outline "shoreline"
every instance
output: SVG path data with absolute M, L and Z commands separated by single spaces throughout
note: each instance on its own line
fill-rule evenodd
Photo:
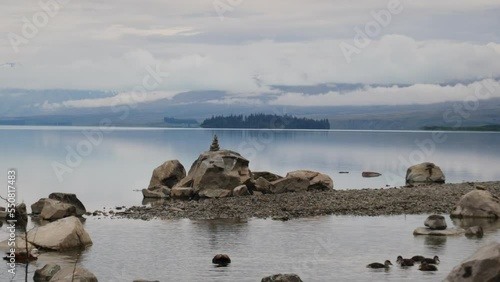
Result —
M 151 206 L 133 206 L 111 214 L 116 218 L 139 219 L 145 220 L 156 219 L 224 219 L 239 218 L 243 219 L 254 218 L 270 218 L 280 220 L 329 215 L 378 216 L 391 215 L 435 213 L 440 214 L 449 214 L 461 197 L 479 185 L 495 194 L 500 195 L 500 181 L 490 181 L 488 182 L 468 182 L 452 184 L 435 184 L 412 187 L 338 190 L 322 192 L 312 192 L 273 194 L 254 196 L 233 197 L 195 201 L 177 200 L 168 199 L 152 202 Z

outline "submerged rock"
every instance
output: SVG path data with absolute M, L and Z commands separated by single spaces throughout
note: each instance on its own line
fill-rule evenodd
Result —
M 277 274 L 262 278 L 261 282 L 303 282 L 299 276 L 295 274 Z
M 41 268 L 36 270 L 32 279 L 36 282 L 43 282 L 50 281 L 55 274 L 62 269 L 59 265 L 50 263 L 51 264 L 47 264 Z
M 483 228 L 480 226 L 473 226 L 466 229 L 465 234 L 468 237 L 473 237 L 482 238 L 484 234 Z
M 56 272 L 56 273 L 49 282 L 98 282 L 97 277 L 91 272 L 85 268 L 79 267 L 68 266 Z
M 460 235 L 465 233 L 465 230 L 460 228 L 453 228 L 442 230 L 433 230 L 429 228 L 423 227 L 419 227 L 414 230 L 413 234 L 416 235 L 421 235 L 442 236 L 449 236 Z
M 408 168 L 406 176 L 406 184 L 421 183 L 445 183 L 445 177 L 439 166 L 437 166 L 433 163 L 425 162 L 420 164 L 414 165 Z
M 473 282 L 496 281 L 500 281 L 500 243 L 494 242 L 484 246 L 477 251 L 470 257 L 454 268 L 449 274 L 444 281 L 449 282 Z
M 500 199 L 492 194 L 491 192 L 483 190 L 473 190 L 468 193 L 461 198 L 454 209 L 449 216 L 458 218 L 465 217 L 490 218 L 500 218 Z
M 368 178 L 371 177 L 376 177 L 381 176 L 381 173 L 375 172 L 365 171 L 363 172 L 362 173 L 362 177 Z

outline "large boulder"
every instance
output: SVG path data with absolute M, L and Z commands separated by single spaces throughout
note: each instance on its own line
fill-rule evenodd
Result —
M 473 190 L 468 193 L 461 198 L 454 209 L 449 216 L 459 218 L 466 217 L 489 218 L 500 218 L 500 199 L 492 194 L 488 191 L 484 190 Z
M 56 273 L 49 282 L 98 282 L 97 277 L 87 269 L 79 267 L 68 266 L 56 272 Z
M 434 230 L 443 230 L 447 228 L 445 217 L 440 215 L 434 215 L 431 215 L 425 220 L 424 225 L 428 227 L 429 229 Z
M 76 207 L 76 215 L 80 216 L 84 215 L 86 213 L 86 209 L 82 202 L 77 198 L 75 194 L 71 193 L 65 193 L 55 192 L 57 193 L 52 193 L 49 195 L 49 199 L 52 199 L 60 201 L 64 203 L 70 204 Z
M 253 178 L 256 179 L 257 179 L 261 177 L 265 179 L 270 182 L 275 181 L 284 177 L 281 176 L 267 171 L 258 171 L 256 172 L 252 172 Z
M 182 179 L 186 176 L 186 171 L 183 165 L 177 160 L 170 160 L 165 162 L 156 168 L 154 170 L 148 187 L 161 186 L 166 186 L 170 188 L 176 184 Z
M 333 189 L 333 181 L 328 175 L 313 171 L 307 170 L 298 170 L 287 173 L 286 178 L 293 177 L 305 178 L 309 181 L 309 185 L 307 189 L 308 191 L 313 190 L 320 190 L 324 191 Z
M 45 199 L 43 207 L 40 214 L 41 217 L 46 220 L 57 220 L 65 217 L 72 216 L 77 216 L 76 208 L 74 205 L 51 199 Z
M 27 241 L 40 248 L 54 250 L 67 250 L 77 248 L 83 248 L 92 244 L 92 240 L 90 239 L 89 234 L 85 231 L 78 217 L 71 216 L 60 219 L 43 226 L 37 227 L 29 231 L 27 235 Z
M 250 193 L 246 185 L 242 185 L 235 187 L 232 192 L 232 195 L 236 197 L 242 196 L 246 196 L 250 195 Z
M 500 281 L 500 243 L 494 242 L 484 246 L 477 251 L 470 257 L 454 268 L 449 274 L 444 281 L 449 282 L 475 282 L 496 281 Z
M 299 276 L 295 274 L 277 274 L 262 278 L 261 282 L 303 282 Z
M 252 176 L 248 167 L 249 161 L 241 156 L 239 153 L 228 150 L 221 150 L 217 151 L 210 151 L 202 153 L 196 161 L 192 165 L 187 176 L 177 183 L 175 187 L 192 187 L 197 194 L 203 195 L 207 195 L 206 191 L 213 190 L 227 190 L 230 192 L 237 186 L 245 184 Z
M 31 210 L 33 215 L 39 215 L 41 212 L 45 203 L 48 199 L 49 198 L 41 198 L 36 202 L 31 205 Z
M 173 198 L 186 199 L 190 199 L 194 194 L 194 189 L 190 187 L 175 187 L 171 189 L 171 197 Z
M 307 191 L 307 190 L 310 185 L 310 181 L 308 179 L 300 177 L 286 177 L 281 179 L 271 182 L 272 186 L 270 188 L 271 193 L 276 194 L 278 194 L 288 192 L 302 192 Z
M 257 191 L 260 192 L 264 194 L 268 194 L 271 193 L 271 187 L 273 186 L 267 179 L 263 177 L 259 177 L 255 182 L 254 187 L 254 195 L 256 190 Z
M 445 177 L 439 166 L 437 166 L 433 163 L 425 162 L 420 164 L 414 165 L 408 168 L 406 175 L 406 184 L 421 183 L 445 183 Z

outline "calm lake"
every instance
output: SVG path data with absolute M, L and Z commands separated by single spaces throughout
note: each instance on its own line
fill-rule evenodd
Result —
M 0 127 L 0 170 L 17 169 L 17 200 L 29 205 L 53 192 L 74 192 L 89 210 L 142 204 L 142 194 L 135 190 L 147 187 L 153 169 L 168 159 L 177 159 L 188 169 L 202 151 L 208 150 L 214 134 L 218 134 L 220 147 L 237 151 L 250 160 L 250 170 L 267 170 L 283 175 L 295 169 L 316 170 L 331 176 L 336 189 L 375 188 L 404 185 L 404 176 L 409 165 L 429 160 L 440 166 L 449 182 L 500 180 L 500 134 L 459 132 L 447 133 L 387 131 L 301 131 L 169 129 L 122 128 L 111 130 L 92 127 Z M 295 272 L 305 281 L 440 281 L 458 263 L 487 242 L 499 240 L 498 224 L 480 223 L 488 228 L 483 239 L 468 239 L 462 236 L 436 239 L 412 236 L 413 229 L 422 225 L 426 215 L 365 217 L 332 216 L 301 219 L 283 222 L 262 219 L 195 221 L 188 220 L 150 221 L 88 218 L 84 226 L 95 243 L 78 260 L 102 281 L 131 281 L 138 278 L 158 279 L 162 281 L 259 281 L 264 276 L 276 273 Z M 394 263 L 399 254 L 404 256 L 421 255 L 430 256 L 439 255 L 442 262 L 436 273 L 422 273 L 415 268 L 403 270 L 397 266 L 388 271 L 375 271 L 364 268 L 368 263 L 390 259 Z M 43 253 L 36 264 L 38 268 L 49 262 L 74 263 L 76 254 Z M 227 268 L 213 268 L 211 258 L 218 252 L 228 253 L 234 262 Z M 383 174 L 379 178 L 361 178 L 361 171 L 375 171 Z M 6 239 L 8 234 L 4 225 L 0 233 L 0 240 Z M 0 277 L 7 277 L 7 266 L 0 267 Z M 454 224 L 447 218 L 449 227 Z M 14 281 L 24 281 L 20 276 Z

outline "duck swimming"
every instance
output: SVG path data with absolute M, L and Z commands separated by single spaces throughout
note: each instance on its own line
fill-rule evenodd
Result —
M 33 248 L 32 248 L 28 254 L 26 251 L 15 252 L 13 253 L 6 253 L 6 256 L 2 259 L 9 261 L 17 263 L 24 263 L 37 260 L 39 255 L 38 250 L 39 249 Z
M 434 258 L 425 258 L 422 260 L 422 264 L 424 262 L 428 264 L 439 264 L 440 262 L 440 261 L 438 256 L 434 256 Z
M 438 270 L 436 266 L 431 264 L 429 264 L 424 261 L 423 261 L 421 265 L 419 266 L 419 270 L 422 271 L 436 271 Z
M 398 256 L 397 259 L 397 263 L 398 263 L 402 266 L 412 266 L 414 265 L 414 261 L 411 259 L 405 259 L 401 256 Z
M 424 258 L 423 256 L 417 255 L 415 257 L 414 255 L 411 259 L 415 262 L 421 262 Z
M 227 254 L 218 254 L 212 259 L 212 263 L 215 264 L 217 264 L 217 266 L 224 267 L 231 263 L 231 260 Z
M 392 263 L 388 260 L 387 259 L 384 263 L 384 264 L 376 262 L 368 264 L 367 267 L 368 268 L 386 268 L 386 269 L 390 267 L 391 264 L 392 266 Z

